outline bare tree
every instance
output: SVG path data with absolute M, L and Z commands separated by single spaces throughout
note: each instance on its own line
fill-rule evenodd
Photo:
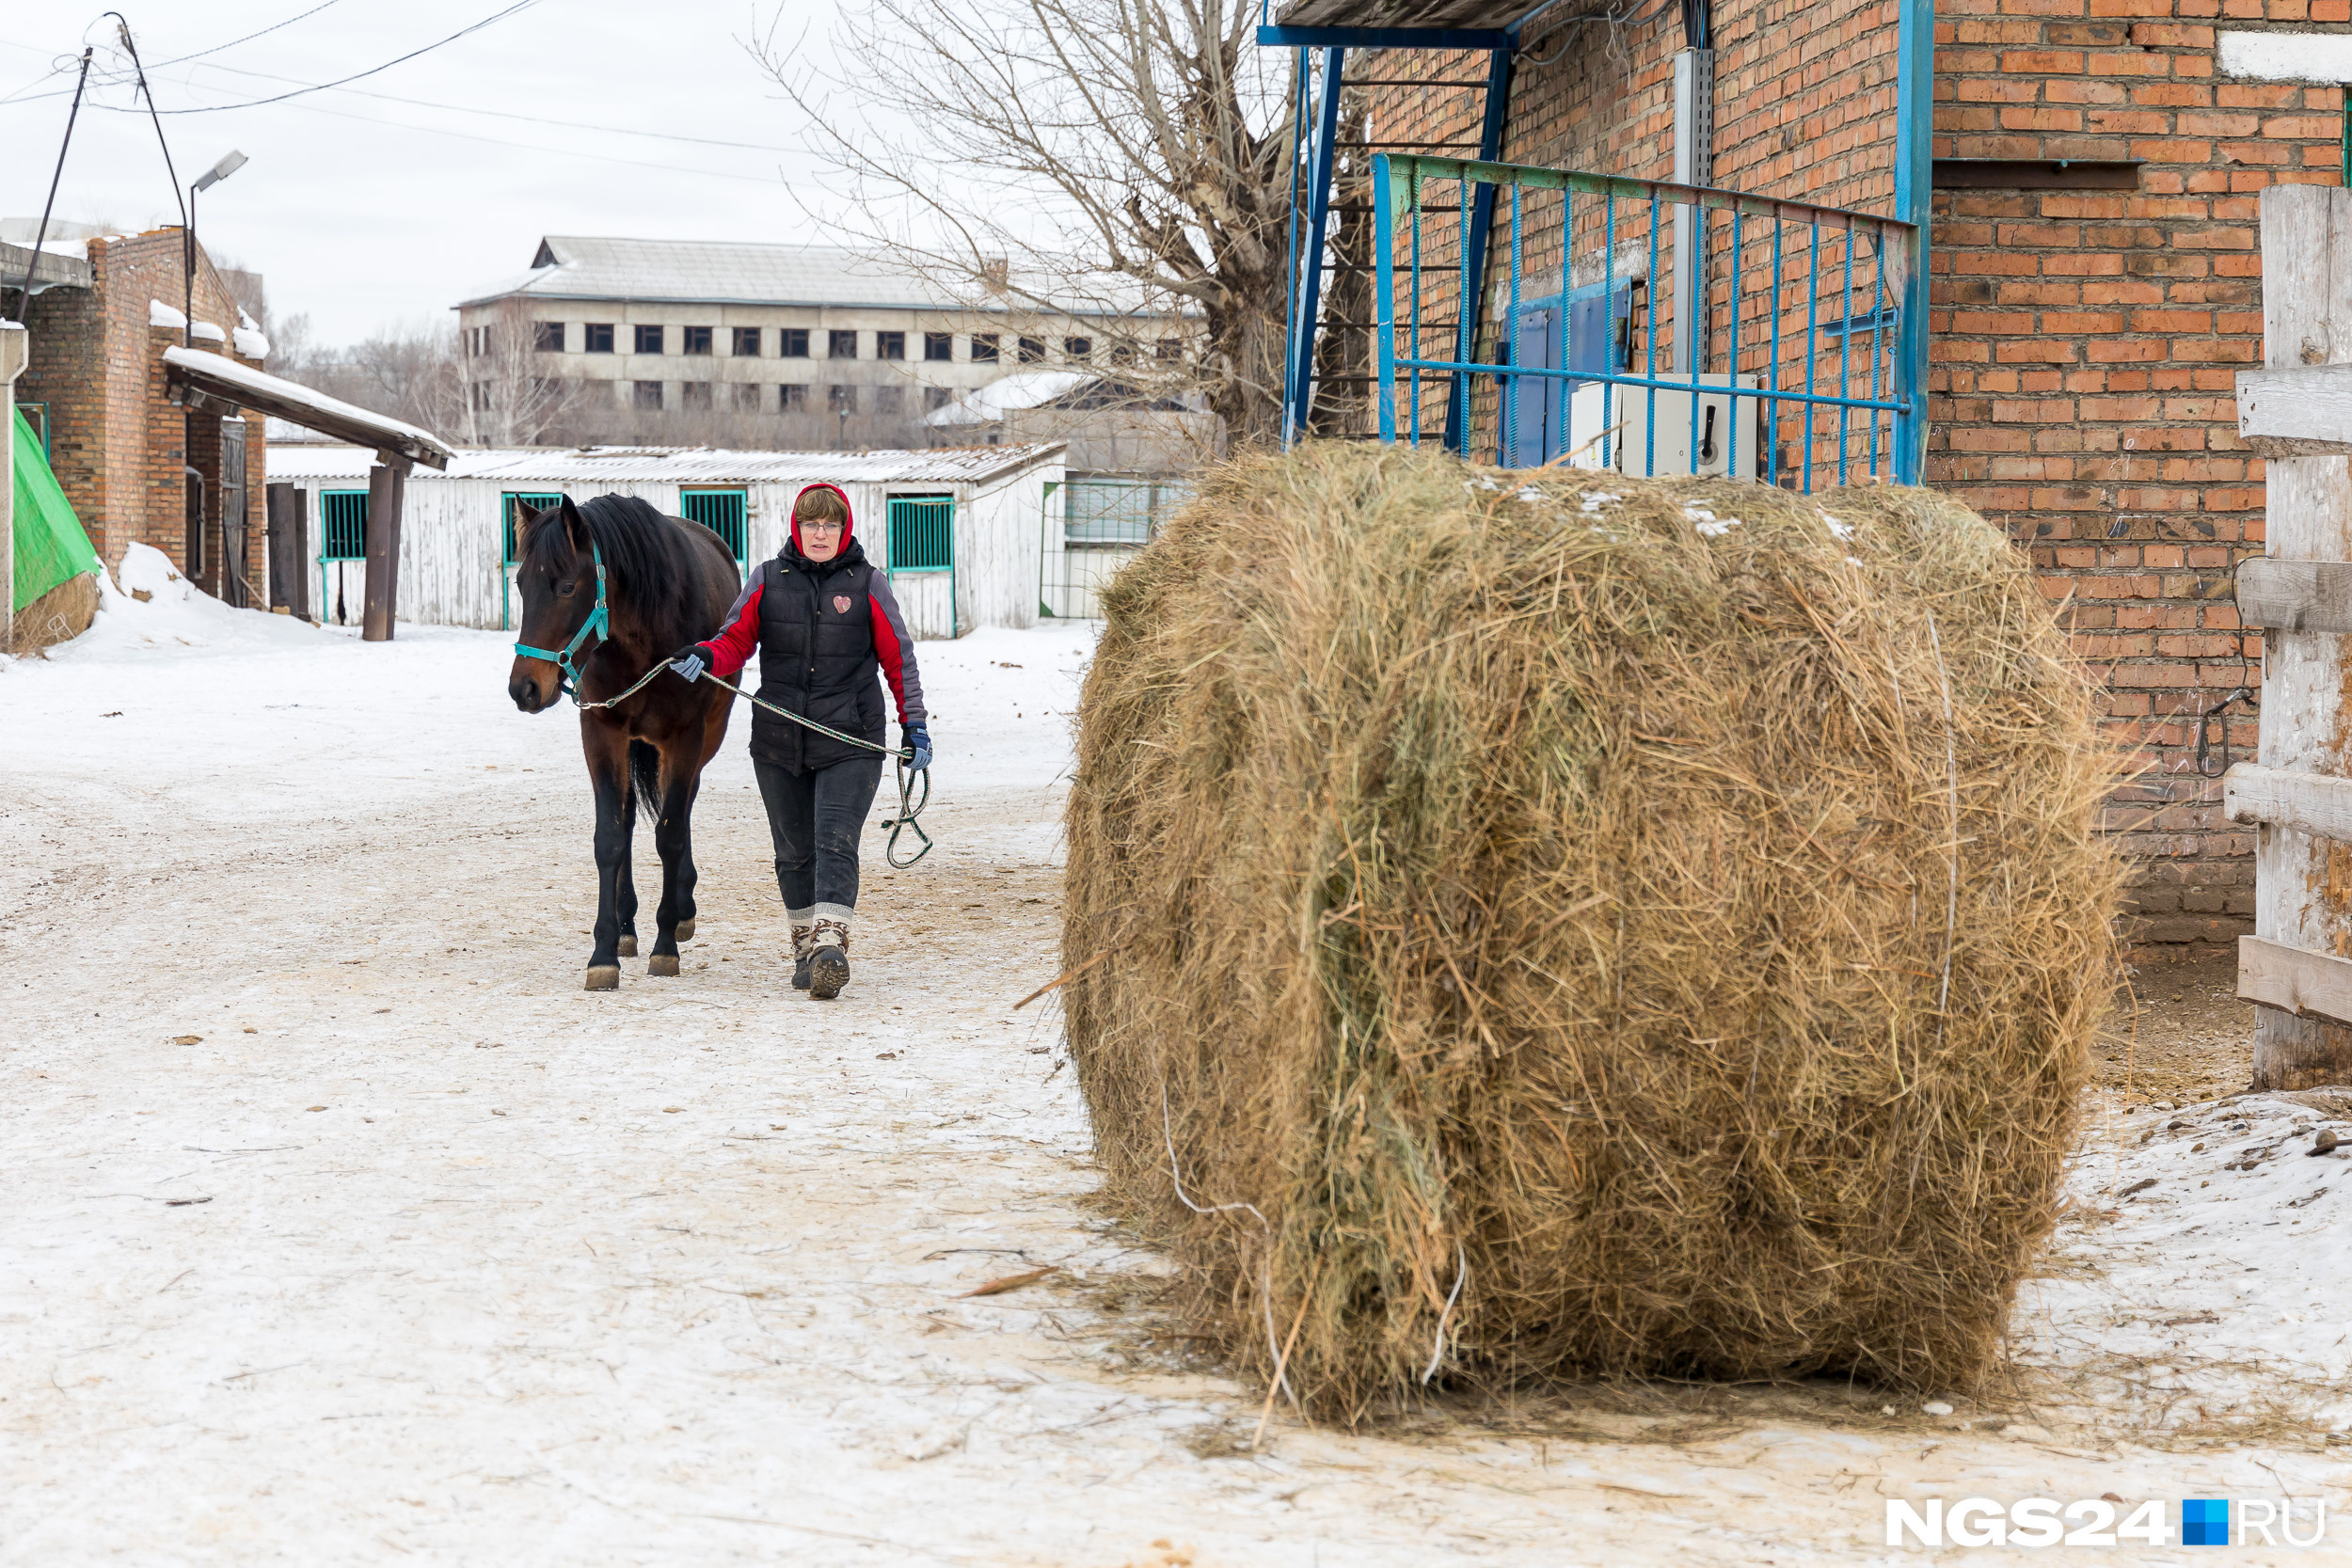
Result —
M 533 335 L 539 330 L 521 298 L 501 300 L 488 322 L 462 329 L 458 358 L 449 372 L 459 383 L 457 399 L 463 417 L 454 426 L 470 445 L 507 448 L 539 444 L 579 414 L 582 392 L 575 382 L 538 373 L 545 362 Z
M 860 240 L 896 246 L 910 267 L 970 302 L 1019 303 L 1034 310 L 1197 309 L 1204 330 L 1196 355 L 1136 366 L 1136 379 L 1156 397 L 1175 384 L 1202 394 L 1237 446 L 1269 441 L 1279 430 L 1293 88 L 1291 55 L 1256 47 L 1257 6 L 1248 0 L 870 0 L 843 30 L 857 104 L 832 104 L 832 87 L 804 80 L 770 34 L 755 51 L 852 182 Z M 902 140 L 859 131 L 878 117 L 915 128 Z

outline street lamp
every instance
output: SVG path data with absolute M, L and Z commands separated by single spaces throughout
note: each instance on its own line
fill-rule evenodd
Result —
M 183 345 L 193 347 L 193 276 L 196 255 L 196 195 L 210 188 L 243 166 L 249 160 L 241 150 L 232 150 L 195 182 L 189 192 L 188 221 L 183 242 Z

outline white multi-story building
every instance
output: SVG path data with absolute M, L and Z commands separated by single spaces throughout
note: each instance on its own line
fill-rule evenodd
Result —
M 496 352 L 499 334 L 527 334 L 532 375 L 568 383 L 590 407 L 684 414 L 904 416 L 914 420 L 1022 366 L 1116 370 L 1184 358 L 1185 324 L 1180 315 L 1037 304 L 1008 288 L 975 302 L 956 300 L 878 254 L 821 245 L 548 236 L 541 241 L 530 271 L 494 285 L 456 306 L 467 357 L 512 359 Z

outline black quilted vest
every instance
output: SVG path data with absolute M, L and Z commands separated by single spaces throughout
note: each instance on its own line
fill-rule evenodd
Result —
M 760 628 L 761 698 L 844 733 L 880 745 L 885 737 L 885 709 L 872 630 L 869 585 L 872 569 L 855 540 L 828 562 L 812 562 L 792 546 L 761 565 Z M 797 773 L 816 770 L 849 759 L 877 757 L 879 753 L 846 744 L 755 707 L 750 746 L 753 757 Z

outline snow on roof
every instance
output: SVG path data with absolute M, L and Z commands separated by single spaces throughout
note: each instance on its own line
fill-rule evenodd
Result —
M 1067 445 L 1056 442 L 921 451 L 895 450 L 862 452 L 742 451 L 704 448 L 617 447 L 463 450 L 454 454 L 443 474 L 411 473 L 411 484 L 441 478 L 590 485 L 623 483 L 744 483 L 831 482 L 843 483 L 983 483 L 1037 464 L 1060 459 Z M 373 459 L 371 449 L 350 446 L 272 446 L 265 452 L 270 481 L 360 478 Z
M 427 431 L 338 400 L 299 384 L 242 364 L 223 355 L 174 345 L 164 350 L 165 363 L 198 380 L 224 388 L 232 399 L 242 391 L 267 414 L 298 419 L 306 411 L 326 422 L 333 433 L 347 436 L 356 429 L 422 462 L 446 462 L 456 450 Z
M 149 323 L 151 326 L 183 331 L 187 325 L 187 318 L 183 312 L 157 300 L 151 299 Z
M 730 242 L 699 242 L 552 235 L 543 238 L 532 270 L 485 286 L 458 303 L 458 309 L 517 295 L 547 299 L 888 308 L 989 311 L 1031 309 L 1025 296 L 999 305 L 962 299 L 945 287 L 918 277 L 895 254 L 826 245 Z M 1149 310 L 1133 282 L 1106 277 L 1082 299 L 1044 277 L 1017 278 L 1029 293 L 1056 301 L 1055 309 L 1071 314 L 1107 317 L 1173 318 L 1176 309 Z
M 262 332 L 249 326 L 240 325 L 234 333 L 234 347 L 237 354 L 246 358 L 266 359 L 270 353 L 269 341 Z
M 1044 405 L 1098 378 L 1090 372 L 1066 370 L 1031 370 L 1009 372 L 962 395 L 925 416 L 925 424 L 936 428 L 999 421 L 1010 413 Z
M 191 337 L 196 341 L 216 342 L 226 341 L 226 335 L 222 328 L 216 324 L 198 319 L 190 330 Z

